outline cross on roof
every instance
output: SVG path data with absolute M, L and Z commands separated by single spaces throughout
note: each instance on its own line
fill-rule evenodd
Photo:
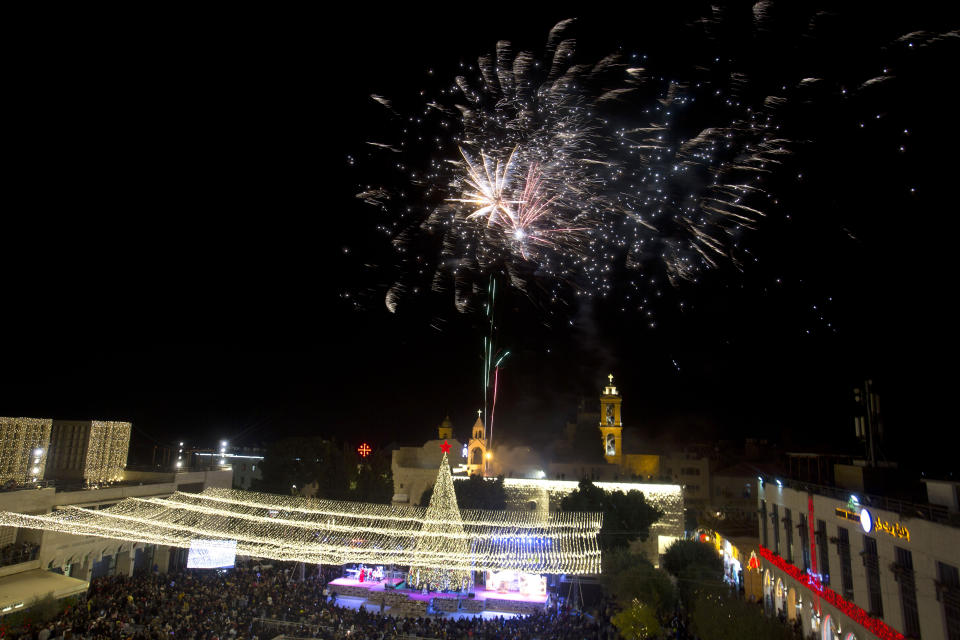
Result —
M 608 378 L 610 382 L 611 387 L 613 383 L 613 377 L 612 373 L 608 375 Z

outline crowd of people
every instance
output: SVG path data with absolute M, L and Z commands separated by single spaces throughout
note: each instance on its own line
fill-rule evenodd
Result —
M 581 640 L 587 638 L 613 638 L 617 636 L 605 612 L 594 617 L 559 607 L 532 616 L 495 618 L 434 616 L 415 618 L 393 618 L 388 611 L 343 608 L 325 594 L 326 583 L 336 575 L 287 567 L 254 567 L 229 570 L 190 570 L 169 574 L 148 573 L 131 577 L 115 576 L 94 579 L 85 598 L 50 620 L 40 624 L 25 622 L 21 627 L 1 630 L 3 637 L 18 640 L 234 640 L 274 638 L 279 635 L 324 638 L 357 638 L 381 640 L 409 637 L 446 639 Z

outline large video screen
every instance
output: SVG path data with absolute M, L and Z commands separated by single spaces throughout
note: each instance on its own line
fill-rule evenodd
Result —
M 235 566 L 236 546 L 236 540 L 210 540 L 196 539 L 191 541 L 187 561 L 187 567 L 200 569 L 217 568 L 231 568 Z

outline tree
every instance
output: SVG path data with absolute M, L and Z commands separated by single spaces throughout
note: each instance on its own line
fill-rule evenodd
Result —
M 261 464 L 262 478 L 255 486 L 257 490 L 281 494 L 300 493 L 310 486 L 310 495 L 326 499 L 389 503 L 393 494 L 390 453 L 386 450 L 376 452 L 367 460 L 361 460 L 351 446 L 321 437 L 291 437 L 274 442 L 268 449 Z
M 579 487 L 561 500 L 561 511 L 599 511 L 603 513 L 603 523 L 599 538 L 600 548 L 605 551 L 626 548 L 634 539 L 647 540 L 650 526 L 662 516 L 663 512 L 646 502 L 643 492 L 632 490 L 626 494 L 621 491 L 608 492 L 595 486 L 591 481 L 585 479 L 580 482 Z
M 444 451 L 434 489 L 424 517 L 423 532 L 440 535 L 425 535 L 418 538 L 415 544 L 415 551 L 437 557 L 466 557 L 469 543 L 463 536 L 464 532 L 446 451 Z M 444 567 L 427 567 L 411 566 L 408 581 L 416 589 L 425 584 L 432 590 L 460 590 L 467 586 L 470 575 L 469 571 Z
M 677 597 L 675 587 L 666 572 L 655 568 L 643 555 L 632 554 L 624 550 L 607 552 L 602 556 L 603 565 L 600 581 L 607 591 L 620 603 L 635 601 L 647 606 L 661 617 L 669 615 L 675 608 Z
M 454 488 L 458 505 L 463 509 L 506 510 L 506 495 L 503 476 L 499 476 L 496 480 L 483 477 L 477 474 L 471 476 L 466 480 L 460 480 L 454 483 Z M 434 488 L 428 488 L 422 493 L 419 505 L 425 507 L 429 505 Z
M 377 451 L 359 463 L 356 485 L 352 499 L 356 501 L 389 504 L 393 496 L 393 487 L 391 457 L 391 452 L 385 448 Z
M 703 566 L 716 576 L 717 581 L 722 578 L 723 564 L 715 549 L 711 545 L 693 540 L 677 540 L 668 547 L 663 560 L 663 567 L 673 575 L 678 576 L 686 569 L 695 565 Z
M 761 640 L 793 640 L 795 637 L 792 629 L 778 620 L 764 615 L 760 605 L 746 602 L 733 594 L 705 591 L 699 592 L 692 608 L 691 619 L 693 630 L 701 640 L 739 640 L 743 638 L 749 638 Z
M 681 601 L 690 608 L 694 608 L 704 595 L 719 595 L 726 592 L 726 587 L 722 584 L 723 568 L 722 561 L 712 546 L 698 541 L 688 540 L 679 540 L 670 545 L 664 557 L 663 567 L 678 579 L 678 594 Z
M 623 638 L 630 640 L 642 640 L 655 637 L 660 633 L 661 629 L 657 616 L 652 608 L 634 599 L 632 605 L 611 617 L 611 621 L 618 630 Z

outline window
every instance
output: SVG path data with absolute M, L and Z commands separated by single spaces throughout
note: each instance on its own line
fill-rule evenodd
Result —
M 760 516 L 762 525 L 762 538 L 763 546 L 769 548 L 768 539 L 767 514 L 767 509 L 765 500 L 761 500 Z
M 779 518 L 779 505 L 773 503 L 772 508 L 771 518 L 773 526 L 773 549 L 777 555 L 782 555 L 780 547 L 780 540 L 779 529 L 780 525 Z
M 843 527 L 838 527 L 838 551 L 840 559 L 841 569 L 841 576 L 843 595 L 845 599 L 852 602 L 854 597 L 851 556 L 851 551 L 848 530 Z
M 823 520 L 817 520 L 817 530 L 815 535 L 818 552 L 819 562 L 819 570 L 822 577 L 822 583 L 826 586 L 830 584 L 830 579 L 829 556 L 827 544 L 827 537 L 826 522 Z
M 946 637 L 950 640 L 960 640 L 960 574 L 958 568 L 942 562 L 937 562 L 938 583 L 937 588 L 938 599 L 942 602 L 946 629 Z
M 792 516 L 790 508 L 785 508 L 785 515 L 783 520 L 785 532 L 785 553 L 784 558 L 789 562 L 793 562 L 792 549 L 793 538 L 792 529 Z
M 920 639 L 920 630 L 915 579 L 912 561 L 912 553 L 908 550 L 895 546 L 896 561 L 894 566 L 895 574 L 899 587 L 904 624 L 904 630 L 905 636 Z
M 869 604 L 869 613 L 874 616 L 883 618 L 883 614 L 882 595 L 880 589 L 880 582 L 879 561 L 876 540 L 867 535 L 863 535 L 863 550 L 862 554 L 864 565 L 866 569 Z
M 803 514 L 799 514 L 798 528 L 801 550 L 802 565 L 804 570 L 807 570 L 811 568 L 811 560 L 809 538 L 809 531 L 807 523 L 807 517 Z

